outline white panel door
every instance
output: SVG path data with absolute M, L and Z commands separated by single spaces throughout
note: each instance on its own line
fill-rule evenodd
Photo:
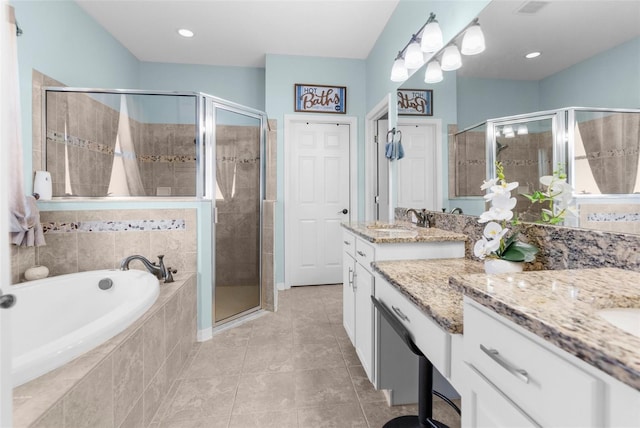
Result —
M 286 283 L 290 286 L 340 283 L 342 279 L 342 233 L 340 223 L 350 219 L 350 175 L 349 171 L 350 135 L 349 125 L 343 125 L 300 122 L 293 122 L 290 136 L 291 140 L 287 145 L 290 158 L 287 182 L 289 198 L 285 207 L 285 239 Z
M 438 171 L 437 164 L 436 127 L 432 125 L 399 125 L 398 129 L 402 132 L 402 143 L 405 155 L 398 164 L 397 206 L 405 208 L 424 208 L 432 210 L 438 209 L 439 201 L 437 201 L 437 175 Z
M 385 155 L 385 149 L 388 127 L 388 120 L 382 119 L 377 121 L 377 136 L 378 140 L 376 158 L 377 156 L 376 179 L 376 183 L 377 191 L 378 201 L 375 205 L 375 219 L 381 221 L 389 221 L 389 161 Z

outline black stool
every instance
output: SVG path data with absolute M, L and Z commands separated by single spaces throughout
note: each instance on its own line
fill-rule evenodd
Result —
M 440 422 L 433 419 L 432 394 L 436 395 L 448 404 L 459 414 L 461 414 L 460 410 L 449 398 L 438 392 L 433 390 L 433 365 L 413 342 L 410 332 L 404 326 L 383 303 L 379 301 L 373 296 L 370 296 L 374 305 L 391 326 L 407 345 L 411 351 L 419 357 L 419 365 L 418 406 L 418 415 L 401 416 L 388 421 L 382 428 L 448 428 L 448 426 Z

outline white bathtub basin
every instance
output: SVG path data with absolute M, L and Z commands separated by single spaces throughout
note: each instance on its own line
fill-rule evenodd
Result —
M 611 308 L 607 309 L 604 309 L 597 311 L 597 315 L 604 319 L 611 324 L 622 330 L 635 336 L 640 338 L 640 308 Z

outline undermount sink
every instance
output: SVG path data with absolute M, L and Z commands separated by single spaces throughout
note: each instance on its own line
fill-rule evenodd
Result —
M 640 337 L 640 308 L 612 308 L 608 309 L 603 309 L 596 312 L 596 314 L 613 325 L 637 337 Z

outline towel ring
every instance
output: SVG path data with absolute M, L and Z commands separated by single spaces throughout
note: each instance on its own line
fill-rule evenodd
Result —
M 387 138 L 386 136 L 387 143 L 397 143 L 401 142 L 402 137 L 402 133 L 399 129 L 397 131 L 395 127 L 387 132 Z M 390 133 L 391 135 L 391 140 L 389 137 Z M 397 141 L 396 139 L 397 136 Z

